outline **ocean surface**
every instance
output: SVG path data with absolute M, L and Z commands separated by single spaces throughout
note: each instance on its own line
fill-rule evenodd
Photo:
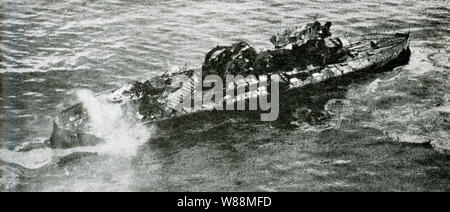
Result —
M 448 154 L 450 147 L 450 2 L 443 0 L 403 0 L 394 2 L 387 0 L 342 0 L 328 1 L 306 0 L 192 0 L 1 0 L 0 8 L 0 191 L 450 191 L 450 162 Z M 298 127 L 292 128 L 280 127 L 276 124 L 250 121 L 243 118 L 233 118 L 213 121 L 193 120 L 191 128 L 169 129 L 151 126 L 134 126 L 120 118 L 123 112 L 105 102 L 96 102 L 91 93 L 108 90 L 185 66 L 192 68 L 200 67 L 205 54 L 216 45 L 224 45 L 243 40 L 259 50 L 272 48 L 268 38 L 284 29 L 316 20 L 333 22 L 332 35 L 342 37 L 381 32 L 411 32 L 411 58 L 408 64 L 383 73 L 373 74 L 329 93 L 311 97 L 311 103 L 301 106 L 292 112 Z M 50 137 L 54 117 L 64 108 L 79 101 L 89 103 L 91 111 L 97 111 L 98 127 L 107 142 L 99 146 L 64 149 L 37 148 L 27 151 L 18 151 L 21 145 L 41 143 Z

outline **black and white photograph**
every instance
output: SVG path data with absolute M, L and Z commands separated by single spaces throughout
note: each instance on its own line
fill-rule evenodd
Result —
M 265 193 L 294 192 L 450 192 L 450 1 L 444 0 L 118 0 L 0 0 L 0 192 L 245 192 L 252 192 L 252 197 L 222 197 L 218 199 L 195 199 L 187 194 L 171 201 L 176 207 L 251 206 L 265 207 L 277 203 L 277 199 L 268 197 Z

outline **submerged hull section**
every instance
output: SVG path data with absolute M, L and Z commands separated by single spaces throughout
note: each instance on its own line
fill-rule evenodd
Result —
M 343 62 L 317 67 L 310 66 L 302 69 L 294 69 L 288 72 L 266 73 L 266 75 L 277 75 L 280 80 L 280 95 L 289 95 L 293 93 L 300 93 L 312 86 L 319 86 L 333 79 L 338 79 L 356 73 L 374 72 L 381 69 L 394 67 L 402 64 L 405 60 L 409 59 L 410 52 L 409 47 L 409 34 L 376 34 L 372 35 L 366 35 L 353 40 L 343 40 L 343 44 L 344 48 L 348 49 L 351 57 Z M 102 140 L 91 134 L 90 130 L 89 117 L 81 102 L 61 112 L 59 116 L 55 118 L 53 132 L 48 143 L 51 148 L 70 148 L 76 146 L 84 146 L 95 145 L 102 142 Z M 183 119 L 183 117 L 189 117 L 196 114 L 208 114 L 205 109 L 210 109 L 215 106 L 211 104 L 205 104 L 195 110 L 187 108 L 181 111 L 171 112 L 157 117 L 147 118 L 139 117 L 139 113 L 134 119 L 141 119 L 142 122 L 157 123 Z M 107 98 L 110 102 L 120 104 L 125 108 L 138 108 L 141 106 L 138 99 L 129 91 L 132 86 L 128 85 L 114 91 L 104 93 L 100 96 Z M 257 98 L 261 95 L 268 95 L 268 88 L 259 86 L 257 92 L 250 92 L 231 98 L 225 96 L 222 100 L 224 104 L 236 103 L 237 101 L 248 100 L 253 98 Z M 188 92 L 193 92 L 194 88 L 194 80 L 168 95 L 168 98 L 179 98 Z M 247 87 L 260 84 L 258 80 L 252 80 L 245 79 L 236 83 L 236 87 Z M 170 101 L 165 101 L 163 111 L 169 111 L 174 107 Z M 210 98 L 213 93 L 205 89 L 202 94 L 206 98 Z M 193 70 L 191 71 L 184 71 L 183 74 L 193 76 Z M 290 97 L 289 101 L 296 101 Z
M 101 143 L 101 139 L 89 133 L 89 118 L 86 111 L 81 103 L 80 103 L 73 106 L 62 111 L 60 115 L 56 117 L 53 126 L 53 131 L 49 140 L 48 145 L 52 148 L 69 148 L 77 146 L 92 146 Z

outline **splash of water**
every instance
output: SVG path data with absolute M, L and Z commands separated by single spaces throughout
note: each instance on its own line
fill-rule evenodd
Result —
M 92 91 L 86 90 L 78 90 L 76 93 L 77 97 L 82 103 L 88 114 L 91 126 L 91 133 L 100 138 L 104 139 L 105 143 L 98 146 L 99 150 L 99 153 L 110 154 L 125 156 L 132 156 L 136 154 L 138 147 L 145 143 L 151 136 L 154 129 L 152 129 L 125 117 L 126 113 L 120 105 L 109 102 L 103 98 L 96 97 Z

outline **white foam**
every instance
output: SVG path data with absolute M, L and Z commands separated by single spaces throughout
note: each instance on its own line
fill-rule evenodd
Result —
M 27 92 L 22 95 L 24 96 L 33 96 L 40 97 L 45 96 L 43 94 L 35 92 Z
M 34 78 L 26 80 L 23 82 L 36 82 L 40 83 L 45 81 L 45 79 L 41 78 Z
M 36 149 L 26 152 L 20 152 L 12 151 L 5 149 L 0 149 L 0 160 L 9 163 L 16 164 L 29 169 L 36 169 L 42 167 L 50 162 L 52 157 L 52 153 L 50 148 L 39 148 L 41 149 Z
M 153 130 L 139 123 L 135 123 L 124 116 L 126 114 L 119 105 L 109 102 L 105 99 L 97 98 L 93 92 L 88 90 L 78 90 L 76 92 L 78 99 L 82 102 L 84 107 L 87 111 L 91 123 L 91 133 L 105 140 L 104 144 L 98 146 L 99 153 L 127 156 L 132 156 L 136 154 L 137 149 L 149 139 Z

